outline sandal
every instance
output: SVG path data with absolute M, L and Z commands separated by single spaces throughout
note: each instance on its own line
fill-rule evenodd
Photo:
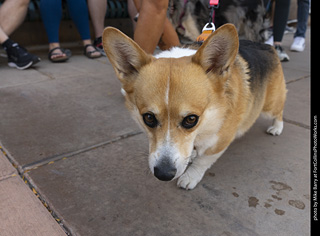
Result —
M 48 54 L 48 59 L 52 62 L 64 62 L 68 60 L 71 56 L 71 51 L 69 49 L 65 49 L 58 47 L 54 47 L 56 48 L 51 49 Z M 62 53 L 58 52 L 54 53 L 55 50 L 60 50 L 61 52 Z M 52 56 L 57 56 L 60 55 L 62 56 L 58 57 L 52 58 Z M 65 54 L 65 56 L 63 56 L 61 55 Z
M 101 52 L 98 51 L 100 50 L 97 50 L 95 46 L 91 44 L 87 44 L 86 46 L 85 44 L 84 51 L 84 55 L 91 59 L 98 58 L 102 56 Z M 91 51 L 89 51 L 87 53 L 87 48 L 89 47 L 93 47 L 95 49 Z M 100 54 L 98 55 L 92 55 L 95 53 L 97 52 Z

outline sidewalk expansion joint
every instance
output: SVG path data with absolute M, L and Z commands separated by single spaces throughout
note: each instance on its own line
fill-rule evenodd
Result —
M 21 170 L 17 164 L 13 160 L 8 153 L 0 143 L 0 150 L 9 161 L 15 169 L 16 169 L 18 174 L 13 174 L 4 179 L 12 178 L 11 177 L 19 176 L 22 180 L 29 188 L 35 195 L 40 201 L 47 210 L 58 224 L 60 226 L 67 236 L 71 236 L 71 232 L 62 221 L 60 216 L 54 212 L 45 199 L 36 189 L 35 185 L 31 182 L 33 181 L 25 175 L 23 171 L 22 173 Z
M 131 137 L 138 135 L 142 133 L 142 131 L 134 131 L 119 136 L 113 139 L 93 145 L 74 151 L 65 153 L 59 154 L 45 158 L 41 160 L 30 163 L 25 165 L 21 167 L 21 171 L 24 173 L 28 172 L 34 169 L 36 169 L 45 165 L 53 164 L 54 162 L 67 159 L 67 158 L 72 157 L 79 154 L 84 153 L 103 146 L 108 145 L 115 142 Z
M 10 178 L 18 176 L 18 175 L 14 173 L 9 175 L 8 175 L 0 178 L 0 182 L 3 181 L 4 181 Z
M 46 73 L 40 70 L 34 69 L 34 70 L 42 75 L 43 75 L 49 78 L 49 80 L 53 80 L 56 79 L 56 78 L 48 73 Z
M 293 83 L 301 80 L 304 79 L 310 78 L 310 75 L 307 75 L 300 77 L 296 79 L 291 80 L 286 82 L 287 85 L 291 83 Z
M 283 118 L 283 121 L 287 123 L 289 123 L 293 125 L 300 126 L 298 127 L 304 128 L 310 130 L 310 126 L 296 121 L 285 118 Z
M 72 231 L 65 225 L 62 218 L 54 210 L 50 205 L 47 200 L 43 197 L 39 190 L 33 182 L 28 173 L 30 171 L 38 168 L 45 165 L 52 164 L 56 161 L 64 160 L 68 158 L 76 155 L 82 153 L 87 152 L 100 147 L 119 141 L 125 139 L 138 135 L 142 133 L 142 131 L 134 131 L 119 136 L 115 138 L 108 141 L 103 142 L 84 148 L 71 152 L 57 155 L 43 159 L 39 161 L 28 164 L 21 167 L 19 165 L 8 153 L 0 143 L 0 150 L 13 166 L 17 170 L 18 174 L 23 181 L 30 189 L 41 202 L 43 205 L 68 236 L 72 235 Z M 8 178 L 18 175 L 14 174 L 12 176 L 8 176 Z

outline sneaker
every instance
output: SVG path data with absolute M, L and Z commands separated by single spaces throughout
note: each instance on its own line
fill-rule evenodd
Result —
M 305 45 L 305 38 L 303 37 L 295 37 L 293 42 L 290 48 L 291 51 L 301 52 L 304 51 Z
M 4 47 L 5 51 L 6 50 L 8 58 L 8 64 L 11 68 L 12 67 L 23 70 L 24 69 L 26 69 L 39 62 L 40 60 L 40 58 L 32 54 L 28 53 L 26 49 L 20 46 L 16 43 L 13 43 L 11 47 Z
M 275 45 L 275 49 L 277 52 L 279 58 L 281 62 L 285 62 L 290 60 L 289 56 L 287 54 L 280 45 Z
M 94 41 L 94 45 L 97 50 L 104 56 L 106 56 L 106 54 L 103 48 L 102 39 L 102 37 L 98 37 L 100 38 L 96 38 Z
M 274 39 L 272 35 L 271 37 L 268 37 L 270 38 L 263 43 L 273 46 L 274 42 Z

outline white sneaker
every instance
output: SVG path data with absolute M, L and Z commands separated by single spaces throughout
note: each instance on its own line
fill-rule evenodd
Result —
M 273 46 L 274 44 L 274 39 L 272 35 L 271 37 L 263 43 Z
M 305 38 L 301 37 L 295 37 L 293 42 L 290 48 L 291 51 L 301 52 L 304 51 L 305 45 Z

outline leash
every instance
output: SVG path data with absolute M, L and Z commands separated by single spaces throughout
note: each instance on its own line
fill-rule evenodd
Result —
M 214 17 L 215 13 L 215 8 L 216 10 L 219 6 L 219 0 L 209 0 L 209 5 L 210 13 L 208 23 L 203 27 L 202 32 L 197 38 L 196 42 L 200 44 L 201 44 L 208 38 L 210 34 L 216 30 L 215 26 L 213 22 Z

